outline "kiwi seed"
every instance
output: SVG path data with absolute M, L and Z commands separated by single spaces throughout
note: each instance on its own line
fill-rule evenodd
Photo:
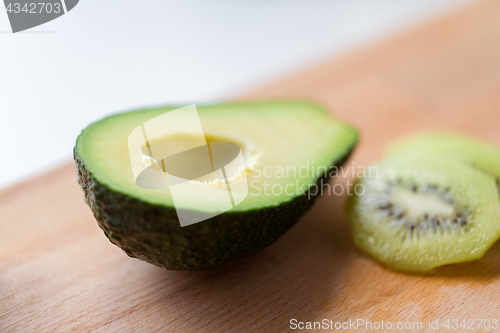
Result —
M 388 217 L 392 217 L 392 222 L 400 225 L 406 227 L 410 234 L 414 232 L 418 229 L 424 230 L 431 229 L 435 230 L 437 229 L 461 231 L 467 231 L 466 227 L 470 213 L 464 208 L 458 207 L 452 198 L 451 191 L 449 188 L 440 191 L 438 186 L 434 184 L 426 184 L 419 186 L 412 184 L 404 187 L 402 179 L 398 179 L 395 183 L 389 183 L 386 190 L 383 191 L 380 197 L 380 203 L 377 208 Z M 401 205 L 399 205 L 391 200 L 395 187 L 406 189 L 411 192 L 416 194 L 433 195 L 438 197 L 445 202 L 454 206 L 454 210 L 453 214 L 435 214 L 428 212 L 424 212 L 415 219 L 408 216 L 407 209 Z M 405 240 L 408 235 L 404 230 L 401 234 Z M 459 230 L 455 227 L 460 227 L 464 230 Z

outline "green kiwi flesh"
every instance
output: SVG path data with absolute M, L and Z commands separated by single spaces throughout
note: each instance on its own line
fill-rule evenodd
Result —
M 427 272 L 439 266 L 479 259 L 500 237 L 500 224 L 498 218 L 500 211 L 496 181 L 492 176 L 449 158 L 423 154 L 413 154 L 395 157 L 384 161 L 370 170 L 376 170 L 357 180 L 357 195 L 349 197 L 346 208 L 354 241 L 357 246 L 392 269 L 417 272 Z
M 490 173 L 498 179 L 498 184 L 500 187 L 500 148 L 496 146 L 474 139 L 462 134 L 450 132 L 426 131 L 414 135 L 396 142 L 389 146 L 386 151 L 386 155 L 390 157 L 405 154 L 421 153 L 445 156 L 468 164 L 484 172 Z

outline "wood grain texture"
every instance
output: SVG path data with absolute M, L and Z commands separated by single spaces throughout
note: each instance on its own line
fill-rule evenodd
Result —
M 387 270 L 353 247 L 342 208 L 344 198 L 326 194 L 303 219 L 277 242 L 257 255 L 217 268 L 201 272 L 171 272 L 128 257 L 105 238 L 84 202 L 82 190 L 77 185 L 75 167 L 69 165 L 0 192 L 0 332 L 53 332 L 58 331 L 99 332 L 158 331 L 181 332 L 278 332 L 289 331 L 290 318 L 305 321 L 328 319 L 341 322 L 360 318 L 374 322 L 421 321 L 426 328 L 428 320 L 465 319 L 500 319 L 500 244 L 495 245 L 480 261 L 440 268 L 433 276 L 408 275 Z M 350 55 L 323 64 L 247 95 L 241 99 L 279 98 L 286 97 L 311 99 L 327 105 L 336 115 L 358 125 L 362 134 L 361 143 L 353 158 L 354 165 L 364 165 L 381 157 L 384 146 L 392 140 L 422 128 L 436 127 L 460 130 L 500 145 L 500 1 L 492 0 L 483 2 L 418 29 Z

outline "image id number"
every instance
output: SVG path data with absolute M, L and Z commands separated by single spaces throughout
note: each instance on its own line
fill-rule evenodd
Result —
M 56 4 L 48 3 L 27 3 L 23 5 L 19 3 L 10 3 L 6 8 L 8 13 L 21 13 L 21 12 L 34 14 L 39 13 L 56 13 L 56 14 L 60 13 L 62 9 L 60 3 L 54 3 Z

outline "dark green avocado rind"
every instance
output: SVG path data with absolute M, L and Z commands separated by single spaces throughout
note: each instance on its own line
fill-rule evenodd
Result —
M 128 255 L 171 270 L 201 270 L 239 259 L 258 252 L 274 242 L 299 220 L 302 215 L 312 206 L 317 196 L 309 191 L 277 206 L 267 207 L 239 212 L 227 212 L 198 223 L 184 227 L 180 226 L 175 209 L 165 206 L 155 205 L 121 193 L 98 181 L 88 170 L 83 161 L 74 149 L 74 156 L 78 171 L 78 180 L 85 193 L 85 198 L 102 230 L 110 241 L 121 248 Z M 325 186 L 330 178 L 336 176 L 335 172 L 347 161 L 356 144 L 357 138 L 351 148 L 340 158 L 332 162 L 332 168 L 316 181 L 316 185 L 320 187 Z

